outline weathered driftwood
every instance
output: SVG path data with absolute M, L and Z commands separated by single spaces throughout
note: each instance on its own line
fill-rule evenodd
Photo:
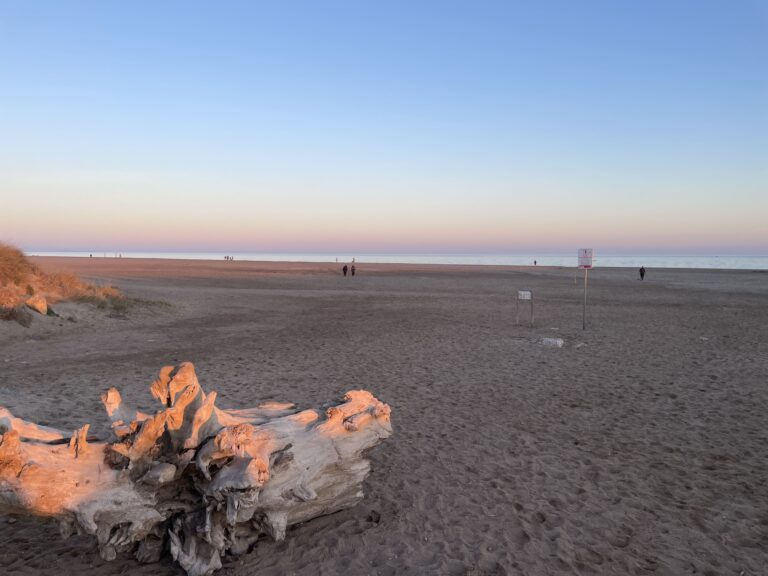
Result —
M 71 434 L 16 419 L 5 408 L 0 411 L 0 510 L 58 518 L 64 538 L 75 531 L 96 535 L 102 557 L 108 560 L 125 551 L 133 551 L 141 562 L 156 561 L 166 551 L 192 576 L 208 575 L 220 567 L 223 554 L 243 554 L 264 534 L 283 540 L 287 526 L 352 506 L 362 498 L 362 482 L 371 468 L 364 452 L 391 434 L 390 409 L 365 390 L 349 391 L 342 403 L 325 409 L 297 411 L 292 404 L 267 403 L 249 410 L 222 410 L 215 406 L 216 393 L 204 394 L 191 363 L 163 368 L 150 390 L 165 408 L 150 416 L 127 406 L 114 387 L 101 396 L 117 439 L 107 444 L 88 437 L 88 424 Z

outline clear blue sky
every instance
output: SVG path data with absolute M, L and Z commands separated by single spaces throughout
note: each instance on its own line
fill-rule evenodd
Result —
M 0 0 L 0 238 L 28 249 L 433 250 L 556 250 L 591 244 L 606 251 L 768 253 L 768 1 L 461 2 L 53 2 Z

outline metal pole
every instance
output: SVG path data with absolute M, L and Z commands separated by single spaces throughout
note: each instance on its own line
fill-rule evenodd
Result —
M 534 302 L 533 293 L 531 293 L 531 327 L 533 327 L 534 323 Z
M 583 330 L 587 329 L 586 328 L 586 316 L 587 296 L 588 274 L 588 268 L 584 268 L 584 293 L 583 316 Z

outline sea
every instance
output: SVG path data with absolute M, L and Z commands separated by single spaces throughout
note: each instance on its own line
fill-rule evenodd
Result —
M 475 253 L 450 254 L 444 253 L 360 253 L 356 254 L 342 253 L 291 252 L 126 252 L 36 251 L 28 251 L 29 255 L 78 257 L 125 258 L 184 259 L 199 260 L 223 260 L 225 256 L 231 256 L 237 261 L 337 262 L 346 264 L 354 259 L 356 263 L 454 264 L 463 265 L 530 265 L 568 267 L 575 267 L 577 263 L 576 250 L 573 254 L 495 253 L 491 254 Z M 666 268 L 731 269 L 750 270 L 768 270 L 768 256 L 752 255 L 748 256 L 660 255 L 629 255 L 601 254 L 596 251 L 593 260 L 594 267 Z

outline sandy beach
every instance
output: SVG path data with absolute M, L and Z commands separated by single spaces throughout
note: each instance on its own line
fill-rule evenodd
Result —
M 216 390 L 222 407 L 251 406 L 265 400 L 292 401 L 303 407 L 319 405 L 353 388 L 365 388 L 391 406 L 394 435 L 372 451 L 373 471 L 365 483 L 366 498 L 357 507 L 289 529 L 285 542 L 260 541 L 250 554 L 230 560 L 218 575 L 561 575 L 622 574 L 759 576 L 768 573 L 768 272 L 651 269 L 642 283 L 633 269 L 598 269 L 590 273 L 588 330 L 582 331 L 583 278 L 572 269 L 356 264 L 358 276 L 342 278 L 339 264 L 64 258 L 33 258 L 46 271 L 71 271 L 88 280 L 113 284 L 142 302 L 123 315 L 79 304 L 55 306 L 62 318 L 36 317 L 30 329 L 11 322 L 0 323 L 0 403 L 21 418 L 73 430 L 90 421 L 94 433 L 106 437 L 109 428 L 98 395 L 112 385 L 120 388 L 127 400 L 145 410 L 154 409 L 146 389 L 162 366 L 192 360 L 205 390 Z M 61 540 L 56 524 L 18 517 L 0 517 L 0 575 L 182 575 L 170 561 L 142 566 L 129 556 L 105 563 L 87 535 Z M 530 288 L 535 298 L 536 325 L 515 324 L 515 293 Z M 562 338 L 563 348 L 542 345 L 542 338 Z

